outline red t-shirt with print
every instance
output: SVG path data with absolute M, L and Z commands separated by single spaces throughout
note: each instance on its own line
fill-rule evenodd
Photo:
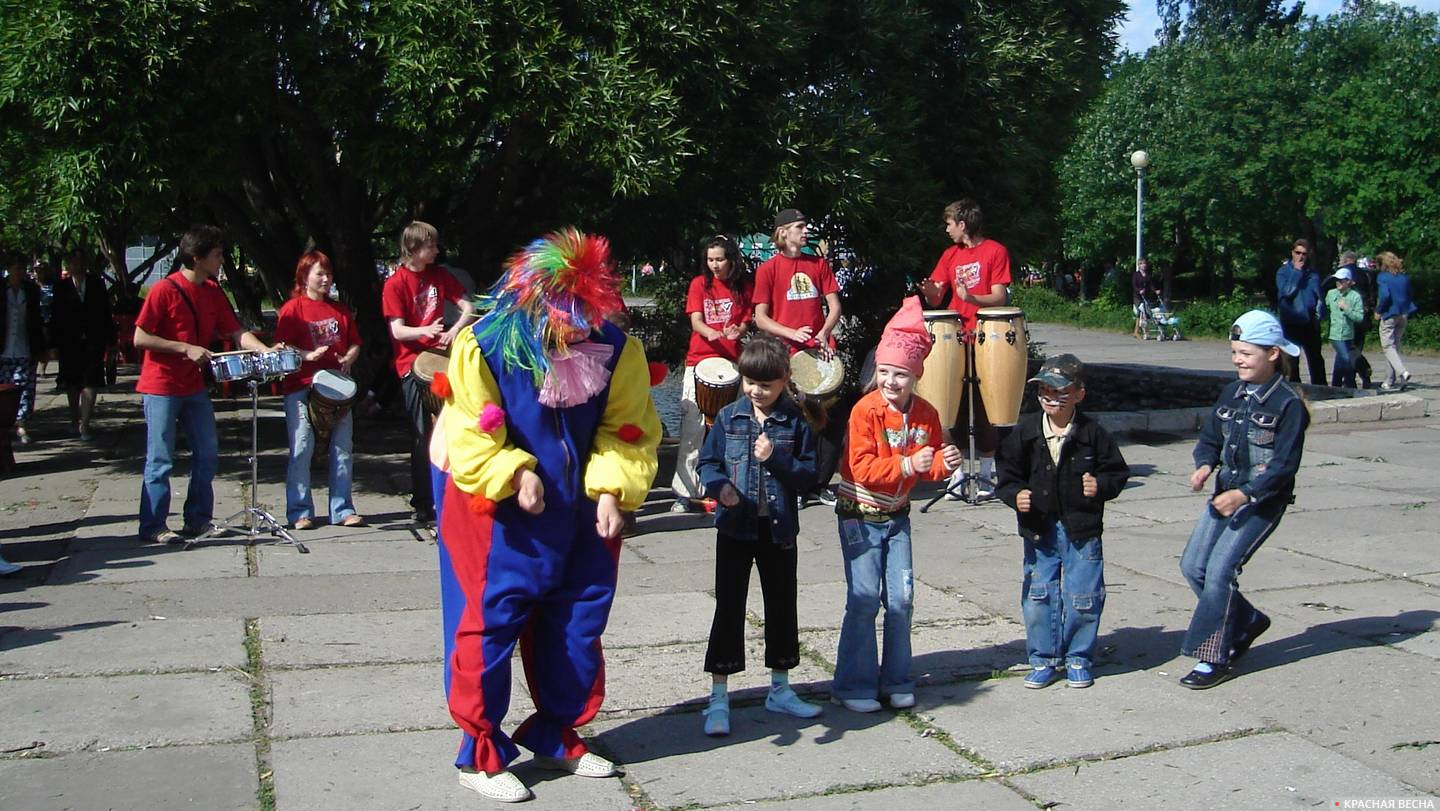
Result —
M 754 305 L 769 304 L 769 317 L 788 328 L 812 327 L 812 334 L 819 332 L 825 323 L 824 299 L 827 295 L 838 292 L 839 288 L 834 274 L 825 260 L 819 257 L 803 254 L 793 258 L 778 253 L 760 266 L 757 272 L 754 295 Z M 806 347 L 784 338 L 792 353 Z
M 303 295 L 289 299 L 279 310 L 275 331 L 275 339 L 301 351 L 302 355 L 323 346 L 329 349 L 319 360 L 303 362 L 299 371 L 284 378 L 281 390 L 287 394 L 309 386 L 316 372 L 326 369 L 340 370 L 341 358 L 352 347 L 361 343 L 358 327 L 346 305 L 328 300 L 315 300 Z
M 401 264 L 386 281 L 382 293 L 382 310 L 387 326 L 391 320 L 399 318 L 406 327 L 426 326 L 443 319 L 445 302 L 458 303 L 464 296 L 463 288 L 455 277 L 441 266 L 433 265 L 418 273 Z M 402 342 L 392 338 L 396 374 L 402 378 L 409 372 L 417 355 L 422 351 L 438 347 L 439 341 L 435 337 Z
M 971 332 L 976 328 L 976 313 L 980 307 L 970 302 L 964 301 L 952 294 L 962 285 L 974 295 L 988 295 L 995 284 L 1009 285 L 1011 281 L 1010 261 L 1007 249 L 999 243 L 989 239 L 984 239 L 972 248 L 954 244 L 942 254 L 930 277 L 952 295 L 948 308 L 961 314 L 964 331 Z
M 693 278 L 688 291 L 685 314 L 700 313 L 705 324 L 715 330 L 723 330 L 725 326 L 745 324 L 751 317 L 751 305 L 749 291 L 732 289 L 724 280 L 713 278 L 707 287 L 704 273 Z M 739 342 L 721 337 L 711 341 L 692 331 L 685 365 L 692 366 L 704 359 L 712 357 L 721 357 L 738 362 Z
M 135 324 L 151 335 L 207 348 L 216 340 L 232 335 L 242 329 L 224 293 L 212 279 L 196 286 L 178 272 L 167 277 L 150 288 Z M 201 368 L 181 354 L 145 351 L 136 390 L 143 394 L 170 396 L 191 396 L 204 390 L 205 382 Z M 186 304 L 185 295 L 195 310 Z

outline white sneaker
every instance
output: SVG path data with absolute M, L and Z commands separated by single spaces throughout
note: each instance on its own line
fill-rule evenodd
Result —
M 879 711 L 882 707 L 881 703 L 877 700 L 873 699 L 843 699 L 832 696 L 832 703 L 842 706 L 846 709 L 858 713 L 871 713 Z
M 904 692 L 890 693 L 889 700 L 890 706 L 895 709 L 906 709 L 914 707 L 916 703 L 916 699 L 913 693 Z
M 966 471 L 962 468 L 953 472 L 946 482 L 946 490 L 945 499 L 953 501 L 958 501 L 963 499 L 964 489 L 963 484 L 967 476 Z
M 538 768 L 555 771 L 561 771 L 583 777 L 598 778 L 605 778 L 617 776 L 620 772 L 612 762 L 592 752 L 587 752 L 579 757 L 566 759 L 541 756 L 535 756 L 534 761 Z
M 501 771 L 493 775 L 487 775 L 483 772 L 469 772 L 461 770 L 459 774 L 459 784 L 489 799 L 510 803 L 522 802 L 533 798 L 531 791 L 510 771 Z

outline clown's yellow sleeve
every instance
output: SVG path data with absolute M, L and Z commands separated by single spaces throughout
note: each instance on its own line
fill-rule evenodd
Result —
M 444 447 L 438 450 L 432 442 L 432 461 L 443 469 L 442 461 L 448 461 L 449 471 L 457 488 L 467 493 L 498 501 L 514 494 L 513 477 L 520 468 L 535 469 L 537 462 L 534 456 L 509 444 L 504 418 L 499 389 L 471 330 L 462 330 L 453 343 L 448 370 L 450 392 L 436 430 L 437 436 L 443 428 Z M 437 459 L 437 452 L 448 456 L 448 460 Z
M 596 434 L 584 477 L 586 496 L 595 501 L 603 492 L 616 495 L 621 511 L 634 511 L 644 503 L 658 468 L 657 451 L 661 434 L 660 421 L 651 398 L 649 372 L 642 344 L 628 335 L 612 377 L 607 405 Z

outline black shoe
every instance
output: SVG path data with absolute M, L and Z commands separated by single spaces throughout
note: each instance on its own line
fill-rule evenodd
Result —
M 1211 672 L 1206 673 L 1194 670 L 1180 679 L 1180 684 L 1188 689 L 1200 690 L 1212 688 L 1231 678 L 1231 671 L 1228 665 L 1211 664 Z
M 433 508 L 420 508 L 415 510 L 415 522 L 425 526 L 434 526 L 436 519 L 436 515 Z
M 837 501 L 837 496 L 835 490 L 828 487 L 821 487 L 814 496 L 823 505 L 832 507 L 836 505 Z
M 1234 641 L 1230 653 L 1230 663 L 1232 664 L 1248 651 L 1255 640 L 1269 628 L 1271 624 L 1270 618 L 1263 614 L 1258 614 L 1258 619 L 1250 624 L 1245 630 L 1243 637 L 1237 637 Z

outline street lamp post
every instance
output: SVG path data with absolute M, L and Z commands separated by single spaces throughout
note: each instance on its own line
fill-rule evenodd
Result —
M 1130 156 L 1130 161 L 1137 174 L 1136 221 L 1135 246 L 1135 260 L 1137 264 L 1143 255 L 1144 190 L 1145 171 L 1149 164 L 1149 156 L 1144 150 L 1136 150 Z

